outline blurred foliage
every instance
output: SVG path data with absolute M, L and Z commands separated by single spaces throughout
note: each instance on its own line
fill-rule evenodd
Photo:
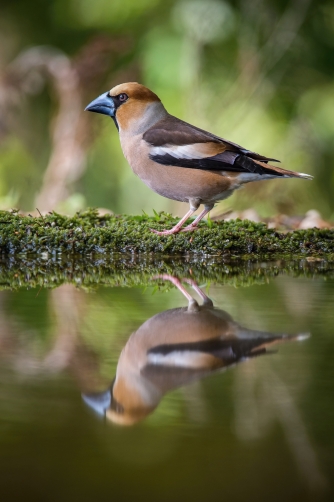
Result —
M 20 99 L 9 94 L 14 82 L 9 77 L 16 60 L 28 47 L 51 46 L 67 56 L 78 77 L 82 108 L 94 97 L 118 83 L 135 79 L 154 89 L 171 113 L 253 150 L 281 160 L 283 167 L 312 174 L 316 177 L 312 184 L 299 180 L 279 180 L 250 185 L 221 205 L 238 209 L 253 206 L 264 216 L 277 212 L 304 212 L 311 207 L 317 208 L 328 219 L 334 212 L 333 196 L 334 176 L 332 167 L 334 128 L 332 117 L 334 108 L 333 59 L 334 33 L 334 5 L 331 1 L 305 0 L 256 0 L 252 2 L 245 0 L 112 0 L 50 0 L 15 1 L 2 0 L 0 8 L 0 79 L 0 126 L 0 205 L 4 208 L 17 203 L 21 209 L 31 210 L 42 183 L 43 175 L 55 145 L 51 140 L 51 132 L 60 102 L 51 78 L 42 79 L 35 70 L 20 87 Z M 122 155 L 114 125 L 106 118 L 81 113 L 86 129 L 78 128 L 84 152 L 84 168 L 69 181 L 68 204 L 62 205 L 63 210 L 73 211 L 88 205 L 109 208 L 116 212 L 136 213 L 154 209 L 182 212 L 179 205 L 155 194 L 133 175 Z

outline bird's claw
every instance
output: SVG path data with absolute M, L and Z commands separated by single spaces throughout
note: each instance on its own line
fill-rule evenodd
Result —
M 151 228 L 149 230 L 154 233 L 161 236 L 172 235 L 177 233 L 181 230 L 179 229 L 172 229 L 163 231 L 159 231 Z
M 188 232 L 197 230 L 199 228 L 196 226 L 188 225 L 188 226 L 182 229 L 181 228 L 181 232 Z
M 182 232 L 188 232 L 196 230 L 198 228 L 197 226 L 189 225 L 187 227 L 183 228 L 175 228 L 175 227 L 169 230 L 161 231 L 160 231 L 153 229 L 150 228 L 150 231 L 158 235 L 163 236 L 176 234 Z

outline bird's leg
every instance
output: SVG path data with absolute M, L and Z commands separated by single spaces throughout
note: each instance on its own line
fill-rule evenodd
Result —
M 190 208 L 189 210 L 184 217 L 180 219 L 180 220 L 172 229 L 163 231 L 158 231 L 154 229 L 150 229 L 152 232 L 158 235 L 169 235 L 174 234 L 180 232 L 181 229 L 183 225 L 187 220 L 198 208 L 200 204 L 198 201 L 190 201 Z M 195 221 L 198 219 L 197 217 Z
M 161 279 L 170 281 L 186 298 L 188 301 L 188 310 L 192 312 L 198 311 L 200 308 L 197 302 L 188 292 L 184 287 L 179 279 L 169 274 L 160 274 L 162 275 L 157 275 L 152 278 L 155 279 Z
M 203 218 L 207 213 L 209 213 L 214 206 L 214 204 L 209 204 L 211 205 L 205 205 L 203 210 L 191 224 L 181 230 L 183 232 L 191 231 L 197 228 L 198 224 Z
M 207 306 L 208 307 L 213 307 L 213 303 L 212 301 L 202 290 L 193 279 L 189 279 L 187 278 L 182 280 L 190 285 L 191 285 L 194 290 L 200 297 L 203 301 L 203 305 Z

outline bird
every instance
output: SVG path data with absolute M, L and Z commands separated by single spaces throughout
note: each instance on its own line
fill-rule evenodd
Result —
M 145 86 L 136 82 L 130 82 L 117 85 L 92 101 L 84 110 L 106 115 L 112 118 L 118 130 L 122 151 L 133 171 L 147 186 L 160 195 L 173 200 L 189 203 L 189 210 L 172 228 L 161 231 L 150 229 L 158 235 L 170 235 L 195 230 L 202 219 L 214 207 L 215 203 L 225 199 L 246 183 L 276 178 L 296 178 L 313 179 L 310 175 L 284 169 L 268 163 L 280 161 L 253 152 L 237 144 L 194 126 L 168 113 L 158 96 Z M 188 220 L 202 204 L 205 208 L 191 223 L 183 227 Z
M 166 393 L 223 370 L 231 366 L 251 358 L 268 353 L 267 346 L 292 340 L 305 340 L 309 334 L 292 335 L 251 330 L 241 326 L 224 310 L 214 307 L 212 300 L 201 290 L 194 280 L 186 278 L 180 279 L 168 274 L 162 274 L 153 278 L 170 282 L 187 298 L 188 306 L 170 309 L 159 313 L 147 320 L 131 335 L 121 353 L 118 361 L 115 379 L 109 388 L 102 392 L 82 395 L 84 402 L 98 414 L 119 425 L 133 425 L 143 420 L 154 411 Z M 189 293 L 182 283 L 187 283 L 192 287 L 202 300 L 201 306 Z

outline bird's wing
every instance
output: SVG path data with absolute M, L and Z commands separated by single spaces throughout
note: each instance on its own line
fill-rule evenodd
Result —
M 203 367 L 208 367 L 208 360 L 202 357 L 208 355 L 220 360 L 222 365 L 227 366 L 244 359 L 252 357 L 266 352 L 266 346 L 279 341 L 283 341 L 284 335 L 278 335 L 259 332 L 252 332 L 256 335 L 254 338 L 240 339 L 234 337 L 228 338 L 215 338 L 207 340 L 192 342 L 158 345 L 148 350 L 147 355 L 147 359 L 148 363 L 157 365 L 189 368 L 194 367 L 201 367 L 203 361 Z M 209 365 L 214 364 L 209 361 Z
M 160 121 L 144 133 L 143 139 L 149 146 L 151 159 L 160 164 L 206 170 L 249 172 L 261 174 L 267 174 L 271 171 L 277 175 L 281 170 L 273 166 L 266 166 L 268 161 L 277 161 L 250 151 L 238 145 L 182 121 L 173 116 L 169 116 Z

